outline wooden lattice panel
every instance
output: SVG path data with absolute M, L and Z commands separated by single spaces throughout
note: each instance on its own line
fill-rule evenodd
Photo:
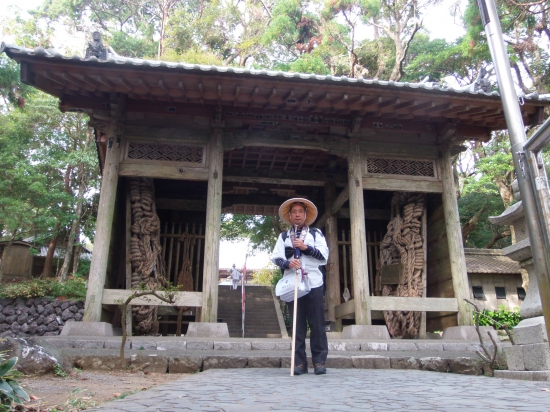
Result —
M 162 144 L 157 144 L 137 142 L 130 142 L 128 146 L 127 159 L 153 161 L 170 162 L 187 163 L 204 164 L 204 146 L 186 146 Z
M 414 176 L 435 177 L 434 162 L 429 160 L 426 161 L 420 160 L 386 159 L 382 158 L 367 158 L 366 163 L 367 173 L 372 174 L 380 174 L 401 175 Z

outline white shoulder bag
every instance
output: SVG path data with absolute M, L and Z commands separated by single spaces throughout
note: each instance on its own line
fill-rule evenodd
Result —
M 293 274 L 288 274 L 284 276 L 278 282 L 276 286 L 275 293 L 282 301 L 287 302 L 292 302 L 294 299 L 294 292 L 296 276 L 294 272 Z M 300 280 L 298 287 L 298 298 L 304 296 L 310 292 L 311 288 L 309 282 L 308 277 L 299 275 L 298 277 Z

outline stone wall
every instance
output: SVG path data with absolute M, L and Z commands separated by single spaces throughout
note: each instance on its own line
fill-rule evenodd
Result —
M 31 298 L 27 299 L 23 298 L 11 299 L 5 298 L 0 300 L 0 337 L 11 336 L 9 337 L 50 336 L 59 335 L 65 323 L 70 320 L 77 321 L 81 321 L 84 313 L 84 302 L 80 301 L 63 300 L 44 298 Z

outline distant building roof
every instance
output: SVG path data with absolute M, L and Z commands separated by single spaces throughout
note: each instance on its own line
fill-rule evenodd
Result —
M 520 274 L 520 268 L 519 263 L 502 254 L 502 250 L 466 248 L 464 250 L 466 259 L 467 273 L 484 273 L 507 274 Z

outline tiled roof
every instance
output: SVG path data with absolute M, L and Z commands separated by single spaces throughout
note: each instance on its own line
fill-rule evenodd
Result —
M 483 249 L 476 249 L 464 248 L 465 253 L 467 270 L 468 273 L 481 273 L 504 274 L 520 274 L 520 268 L 519 263 L 503 255 L 501 250 Z
M 2 43 L 0 47 L 0 53 L 5 52 L 12 57 L 26 55 L 32 57 L 42 57 L 47 59 L 95 63 L 108 66 L 116 66 L 149 67 L 153 68 L 158 67 L 166 68 L 179 72 L 197 72 L 230 73 L 241 75 L 250 75 L 267 78 L 275 78 L 309 80 L 339 83 L 373 85 L 395 88 L 422 89 L 429 91 L 451 92 L 458 94 L 489 96 L 499 96 L 499 93 L 495 91 L 488 93 L 481 90 L 474 91 L 472 87 L 457 88 L 453 87 L 445 87 L 433 82 L 414 83 L 389 81 L 375 79 L 353 78 L 342 76 L 321 75 L 276 71 L 250 69 L 238 67 L 225 67 L 210 65 L 191 64 L 182 62 L 171 62 L 129 58 L 117 55 L 110 54 L 106 60 L 101 60 L 94 56 L 87 58 L 74 55 L 66 56 L 54 49 L 46 49 L 39 47 L 33 49 Z M 536 92 L 523 96 L 523 100 L 550 101 L 550 94 L 540 95 Z

